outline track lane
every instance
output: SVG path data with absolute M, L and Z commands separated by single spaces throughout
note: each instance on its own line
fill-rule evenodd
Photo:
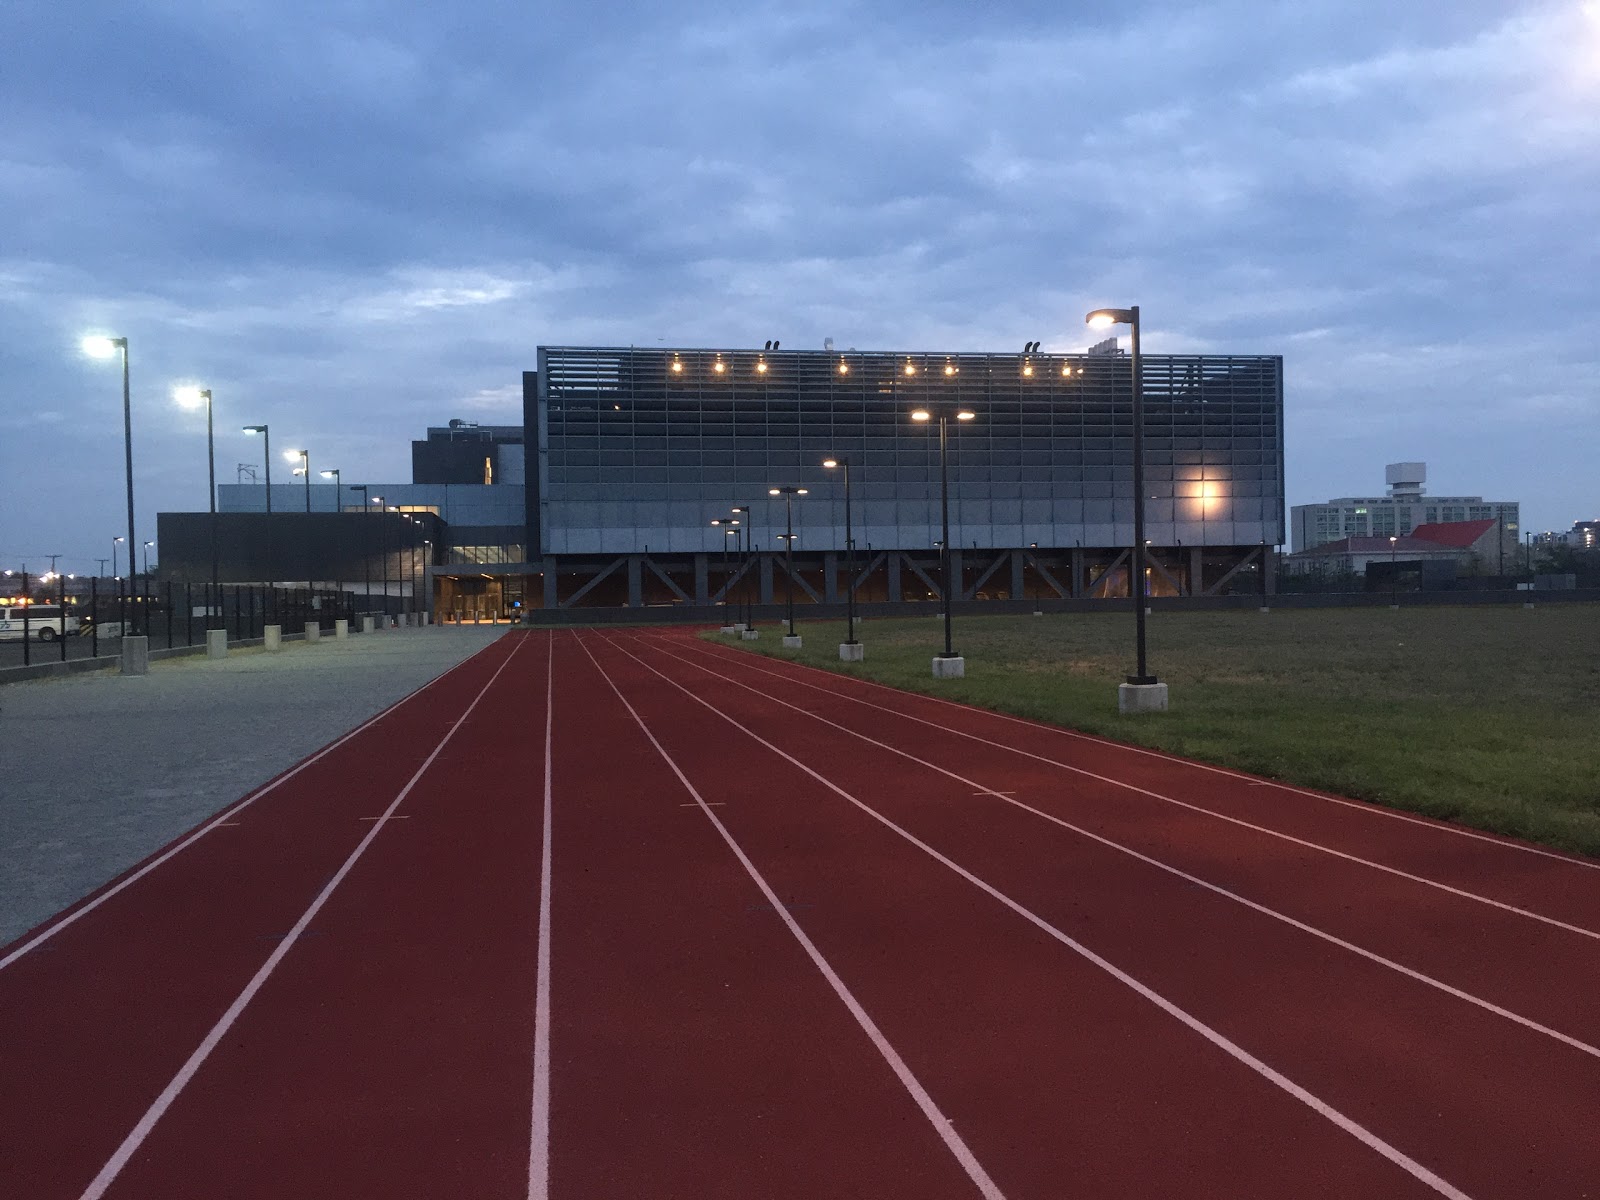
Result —
M 1222 819 L 1248 821 L 1333 851 L 1367 859 L 1391 870 L 1403 871 L 1587 930 L 1600 938 L 1600 863 L 1361 802 L 1325 794 L 942 699 L 905 692 L 866 680 L 762 656 L 757 661 L 801 686 L 823 690 L 937 725 L 954 735 L 969 734 L 1158 793 L 1180 778 L 1186 800 L 1202 805 Z M 749 661 L 758 656 L 686 635 L 665 635 L 719 657 Z
M 640 639 L 636 642 L 718 674 L 853 731 L 871 725 L 873 737 L 946 770 L 972 775 L 970 762 L 984 762 L 983 780 L 1004 778 L 1012 782 L 993 786 L 1023 796 L 1047 818 L 1068 822 L 1088 837 L 1099 837 L 1353 944 L 1590 1046 L 1600 1043 L 1600 992 L 1569 986 L 1574 971 L 1600 974 L 1600 945 L 1493 908 L 1485 908 L 1381 873 L 1375 876 L 1360 866 L 1211 821 L 1197 814 L 1057 771 L 1048 764 L 946 736 L 940 730 L 891 713 L 866 710 L 830 693 L 785 685 L 787 677 L 697 652 L 677 639 Z
M 1600 1062 L 1355 956 L 1343 955 L 1299 932 L 1081 839 L 1044 835 L 1037 819 L 989 796 L 973 797 L 974 776 L 994 777 L 990 763 L 967 762 L 965 780 L 942 779 L 896 758 L 911 775 L 900 789 L 883 788 L 874 806 L 1284 1072 L 1344 1113 L 1360 1112 L 1373 1129 L 1474 1195 L 1574 1195 L 1600 1171 L 1600 1152 L 1586 1148 L 1593 1113 L 1600 1110 Z M 885 773 L 887 753 L 867 746 L 809 757 L 796 751 L 805 717 L 759 700 L 750 691 L 706 682 L 694 690 L 858 796 L 866 794 Z M 1029 781 L 1000 772 L 994 790 L 1024 792 Z
M 526 1194 L 540 838 L 548 634 L 516 634 L 508 638 L 518 649 L 367 847 L 106 1191 L 106 1196 L 179 1196 L 193 1179 L 205 1179 L 213 1193 L 248 1200 L 294 1197 L 520 1197 Z M 354 823 L 366 834 L 387 804 Z
M 250 806 L 58 931 L 0 973 L 0 1028 L 8 1031 L 0 1079 L 0 1157 L 6 1181 L 31 1200 L 77 1196 L 333 872 L 367 831 L 356 819 L 369 813 L 373 795 L 397 789 L 507 653 L 495 642 L 429 687 L 425 698 L 396 708 Z
M 797 899 L 795 917 L 837 966 L 1009 1196 L 1099 1196 L 1460 1195 L 1413 1163 L 1411 1176 L 1335 1124 L 1313 1096 L 1293 1103 L 1277 1083 L 1132 993 L 1102 968 L 1064 948 L 1050 931 L 1024 920 L 824 784 L 736 729 L 759 713 L 764 731 L 777 724 L 786 749 L 827 765 L 859 752 L 808 722 L 767 710 L 764 702 L 701 689 L 713 712 L 652 673 L 638 677 L 639 661 L 627 647 L 612 644 L 595 650 L 608 669 L 636 672 L 626 692 L 699 788 L 728 802 L 718 813 L 777 887 Z M 867 786 L 886 791 L 905 786 L 901 767 L 879 761 L 862 766 L 872 777 Z M 730 781 L 764 779 L 763 801 L 755 804 Z

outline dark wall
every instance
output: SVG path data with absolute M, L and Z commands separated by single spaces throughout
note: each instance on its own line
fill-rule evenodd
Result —
M 543 556 L 540 516 L 541 480 L 540 436 L 542 427 L 539 417 L 539 371 L 524 371 L 522 376 L 523 398 L 525 466 L 525 516 L 526 532 L 524 541 L 528 562 L 536 561 Z
M 499 479 L 499 446 L 488 439 L 464 439 L 460 440 L 429 440 L 412 442 L 412 479 L 415 484 L 484 484 L 484 459 L 490 459 L 495 481 Z
M 416 523 L 397 513 L 289 513 L 218 513 L 215 519 L 218 577 L 224 583 L 309 580 L 346 581 L 383 578 L 385 563 L 391 579 L 402 577 L 429 556 L 440 562 L 446 525 L 431 514 L 414 514 Z M 161 579 L 202 583 L 211 580 L 213 518 L 208 513 L 161 513 L 157 516 Z M 432 548 L 423 548 L 424 539 L 432 542 Z

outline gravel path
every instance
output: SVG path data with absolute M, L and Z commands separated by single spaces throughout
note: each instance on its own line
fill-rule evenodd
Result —
M 197 657 L 156 662 L 146 677 L 124 677 L 114 673 L 42 680 L 0 687 L 0 946 L 12 940 L 246 793 L 490 643 L 505 629 L 449 626 L 387 632 L 309 645 L 288 642 L 282 652 L 236 651 L 221 662 Z

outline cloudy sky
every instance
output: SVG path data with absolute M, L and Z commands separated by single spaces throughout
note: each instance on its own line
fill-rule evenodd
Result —
M 1600 0 L 1188 0 L 913 2 L 395 5 L 346 0 L 0 0 L 0 564 L 90 570 L 124 523 L 120 389 L 116 369 L 78 352 L 83 332 L 123 334 L 131 342 L 139 538 L 153 537 L 155 511 L 205 508 L 205 422 L 170 402 L 175 383 L 204 383 L 216 393 L 219 482 L 260 453 L 238 426 L 270 421 L 276 446 L 308 445 L 314 469 L 338 465 L 347 481 L 408 479 L 410 438 L 451 417 L 518 422 L 520 377 L 539 343 L 821 346 L 824 336 L 861 349 L 1083 349 L 1083 312 L 1103 304 L 1142 304 L 1150 351 L 1284 354 L 1290 503 L 1381 491 L 1386 461 L 1425 459 L 1431 490 L 1522 500 L 1526 527 L 1556 529 L 1600 512 Z

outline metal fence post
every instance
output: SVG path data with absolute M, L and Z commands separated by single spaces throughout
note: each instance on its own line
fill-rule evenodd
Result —
M 57 639 L 60 647 L 60 661 L 65 662 L 67 658 L 67 616 L 65 575 L 57 572 L 58 586 L 58 603 L 61 615 L 61 621 Z
M 91 658 L 98 658 L 98 631 L 99 621 L 98 598 L 98 577 L 91 577 L 90 602 L 91 630 Z
M 185 608 L 186 612 L 185 625 L 185 645 L 190 647 L 193 643 L 193 628 L 192 582 L 185 582 Z

